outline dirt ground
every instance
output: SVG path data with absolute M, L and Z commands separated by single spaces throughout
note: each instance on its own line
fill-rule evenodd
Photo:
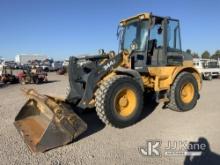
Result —
M 200 99 L 197 106 L 191 111 L 182 113 L 173 111 L 166 109 L 162 109 L 162 104 L 157 105 L 148 100 L 145 100 L 145 105 L 141 119 L 139 122 L 132 126 L 124 129 L 118 129 L 105 126 L 98 118 L 94 110 L 82 114 L 83 118 L 88 124 L 88 131 L 83 134 L 78 140 L 68 145 L 51 150 L 45 153 L 32 154 L 24 143 L 13 124 L 14 119 L 19 110 L 26 101 L 25 97 L 20 90 L 21 86 L 20 84 L 4 86 L 0 85 L 0 164 L 8 165 L 17 164 L 42 164 L 47 165 L 51 164 L 55 165 L 62 164 L 66 165 L 79 164 L 152 164 L 158 165 L 163 164 L 171 165 L 178 164 L 176 165 L 185 164 L 185 165 L 194 164 L 185 156 L 166 156 L 163 151 L 169 141 L 175 142 L 178 141 L 186 141 L 188 145 L 191 142 L 198 142 L 199 137 L 206 141 L 209 147 L 203 155 L 197 158 L 210 162 L 214 160 L 220 164 L 220 136 L 220 131 L 218 127 L 220 124 L 220 79 L 216 79 L 211 81 L 204 81 Z M 26 85 L 27 88 L 34 88 L 38 90 L 42 93 L 58 96 L 64 96 L 68 77 L 56 75 L 55 73 L 49 73 L 49 83 L 40 85 Z M 146 147 L 146 141 L 157 140 L 162 142 L 161 147 L 160 145 L 162 156 L 145 156 L 139 151 L 140 147 Z M 206 160 L 207 156 L 212 159 Z

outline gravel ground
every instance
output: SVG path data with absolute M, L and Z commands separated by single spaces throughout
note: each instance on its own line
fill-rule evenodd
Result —
M 10 164 L 52 164 L 56 165 L 61 164 L 135 164 L 165 164 L 169 165 L 178 164 L 190 164 L 187 160 L 185 156 L 165 156 L 163 152 L 169 141 L 179 141 L 196 142 L 202 137 L 206 139 L 209 144 L 210 150 L 207 150 L 206 154 L 220 164 L 220 156 L 216 154 L 220 153 L 220 130 L 217 128 L 220 124 L 220 79 L 210 81 L 204 81 L 200 99 L 197 106 L 191 111 L 183 113 L 162 109 L 162 104 L 156 105 L 147 100 L 141 120 L 136 124 L 130 127 L 123 129 L 118 129 L 109 127 L 103 125 L 96 115 L 95 111 L 90 111 L 83 114 L 83 118 L 89 125 L 88 131 L 82 135 L 80 139 L 68 145 L 51 150 L 45 153 L 32 154 L 22 140 L 15 128 L 13 124 L 14 119 L 19 110 L 26 101 L 25 97 L 20 90 L 21 84 L 4 86 L 0 85 L 0 163 L 5 165 Z M 42 93 L 58 96 L 64 96 L 67 80 L 67 76 L 60 76 L 50 73 L 49 76 L 50 83 L 39 85 L 26 85 L 27 88 L 34 88 L 38 90 Z M 143 156 L 139 151 L 138 148 L 146 145 L 146 141 L 150 139 L 158 139 L 162 141 L 162 156 L 158 157 Z M 197 158 L 203 159 L 203 156 Z

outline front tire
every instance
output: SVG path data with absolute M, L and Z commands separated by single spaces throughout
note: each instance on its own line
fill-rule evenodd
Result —
M 198 86 L 197 81 L 194 76 L 190 73 L 186 72 L 183 72 L 178 75 L 173 84 L 171 87 L 170 96 L 170 101 L 168 104 L 168 108 L 173 109 L 171 110 L 179 111 L 181 112 L 190 110 L 194 108 L 197 103 L 197 101 L 199 97 Z
M 117 75 L 103 82 L 97 90 L 96 95 L 96 110 L 99 117 L 106 125 L 110 125 L 116 127 L 121 128 L 129 126 L 135 123 L 139 118 L 142 111 L 143 105 L 143 92 L 138 82 L 132 78 L 127 76 Z
M 210 81 L 212 80 L 212 75 L 210 73 L 207 79 Z

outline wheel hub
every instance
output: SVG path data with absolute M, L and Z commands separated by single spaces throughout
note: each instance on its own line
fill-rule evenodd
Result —
M 124 95 L 121 99 L 120 97 L 119 104 L 121 107 L 126 107 L 128 104 L 128 100 Z
M 194 94 L 195 92 L 194 87 L 192 83 L 187 83 L 183 85 L 181 91 L 181 98 L 183 102 L 187 104 L 191 102 L 193 100 Z
M 115 107 L 116 111 L 119 115 L 123 117 L 127 117 L 133 113 L 134 112 L 137 105 L 137 100 L 135 92 L 131 89 L 121 89 L 121 90 L 117 92 L 115 99 Z

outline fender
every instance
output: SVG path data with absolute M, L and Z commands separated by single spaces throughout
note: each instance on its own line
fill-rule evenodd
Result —
M 178 73 L 180 73 L 184 71 L 189 72 L 193 74 L 197 81 L 199 90 L 201 90 L 202 86 L 202 78 L 200 74 L 196 68 L 192 67 L 178 67 L 174 70 L 172 78 L 174 83 L 175 78 L 180 74 Z
M 134 78 L 136 79 L 134 80 L 138 80 L 137 81 L 140 85 L 143 91 L 144 91 L 144 86 L 140 73 L 135 70 L 130 69 L 121 67 L 120 66 L 115 69 L 114 70 L 115 73 L 117 74 L 124 75 L 128 75 Z

